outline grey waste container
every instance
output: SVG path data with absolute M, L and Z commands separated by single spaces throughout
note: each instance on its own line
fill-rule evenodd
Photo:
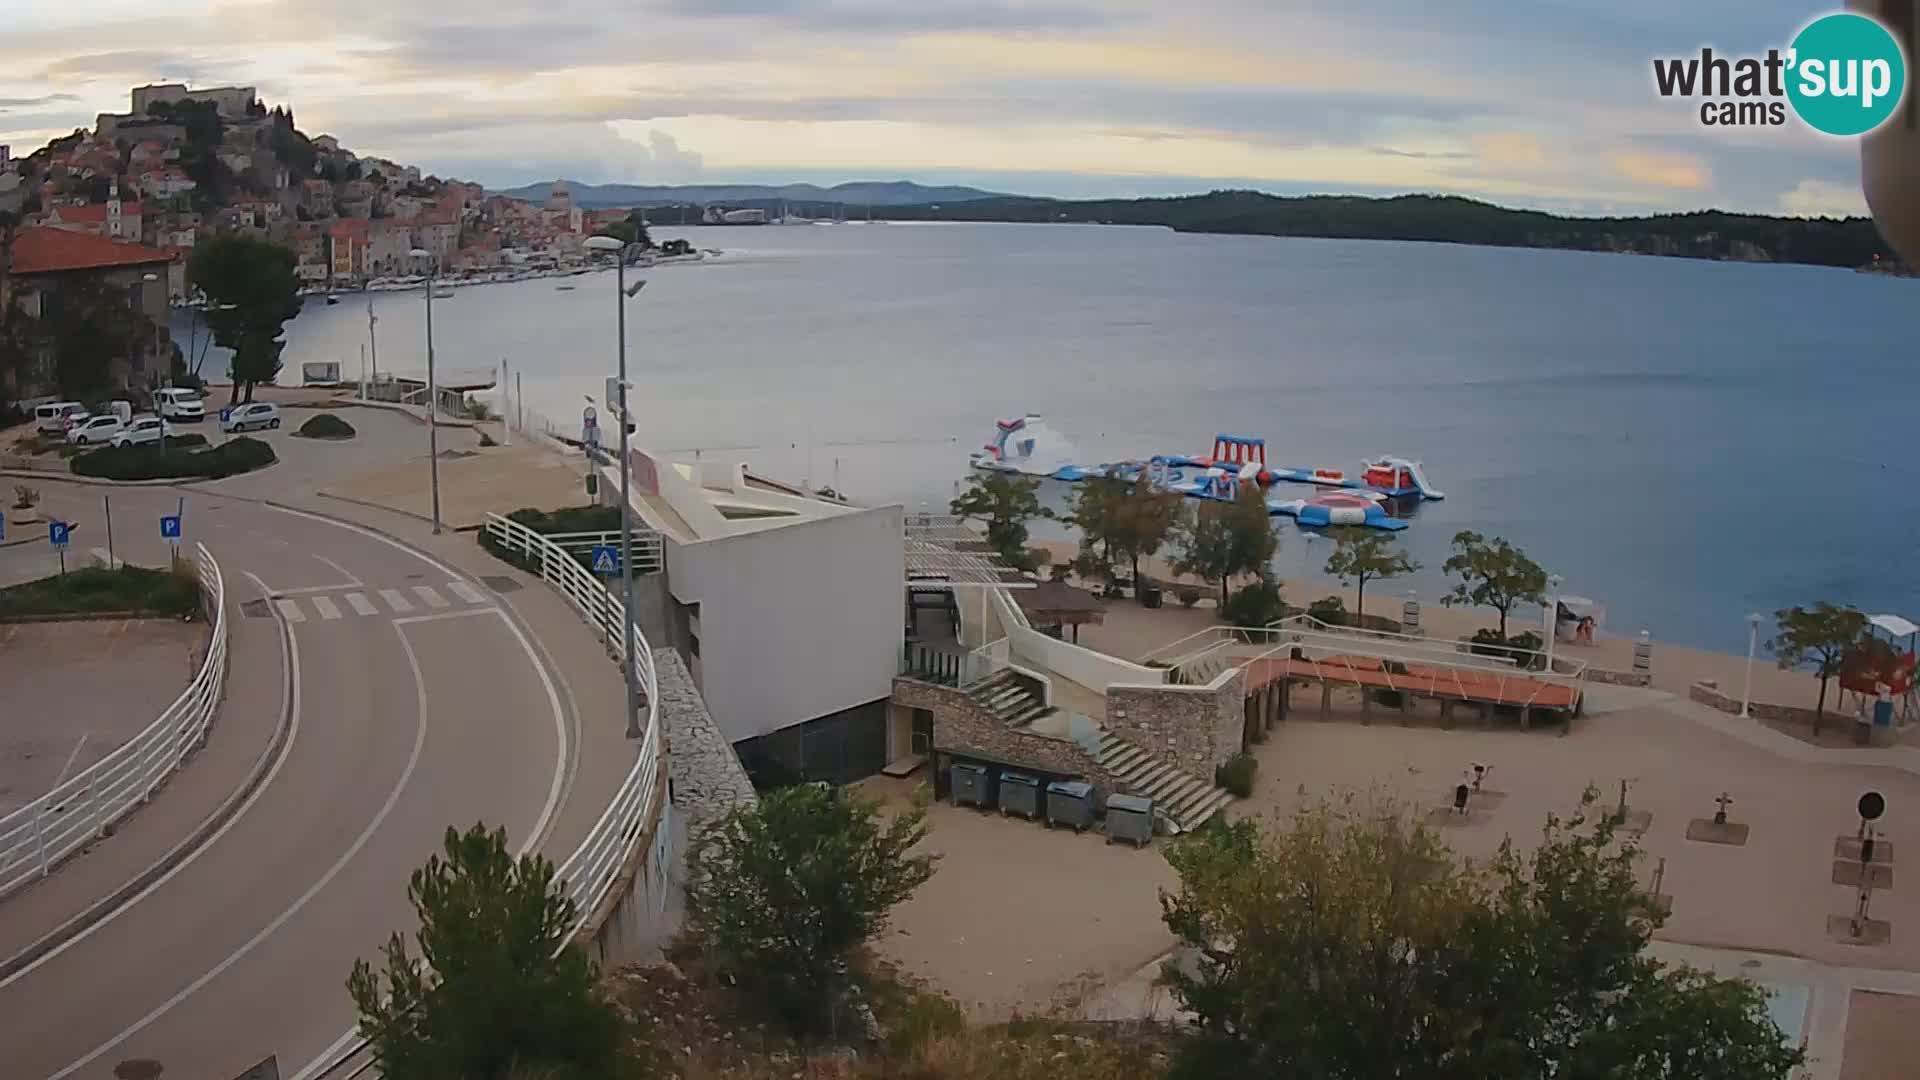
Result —
M 993 781 L 991 772 L 985 766 L 964 762 L 955 762 L 950 769 L 950 780 L 953 799 L 955 806 L 970 805 L 982 808 L 990 808 L 994 803 Z
M 1024 773 L 1008 770 L 1002 772 L 999 779 L 998 803 L 1003 815 L 1017 813 L 1031 820 L 1040 817 L 1040 783 L 1038 778 Z
M 1068 826 L 1079 832 L 1092 826 L 1094 817 L 1093 785 L 1082 781 L 1055 781 L 1046 786 L 1046 823 L 1049 828 L 1056 824 Z
M 1138 848 L 1151 842 L 1153 832 L 1152 799 L 1136 796 L 1115 794 L 1107 798 L 1106 837 L 1108 844 L 1117 839 L 1133 841 Z

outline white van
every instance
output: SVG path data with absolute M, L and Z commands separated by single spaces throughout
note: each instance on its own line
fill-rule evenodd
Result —
M 55 401 L 36 406 L 34 412 L 36 427 L 41 434 L 64 436 L 71 425 L 90 416 L 88 411 L 80 402 L 66 401 Z
M 197 391 L 185 388 L 165 388 L 154 391 L 154 407 L 157 415 L 174 422 L 199 422 L 205 418 L 205 408 L 203 400 Z

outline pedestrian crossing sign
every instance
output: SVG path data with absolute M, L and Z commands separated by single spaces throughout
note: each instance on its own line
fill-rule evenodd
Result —
M 617 548 L 612 545 L 596 545 L 592 548 L 591 559 L 592 570 L 597 574 L 611 574 L 618 573 L 620 568 L 620 562 Z

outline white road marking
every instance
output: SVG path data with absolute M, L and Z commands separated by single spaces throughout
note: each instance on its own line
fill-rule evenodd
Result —
M 225 959 L 136 1022 L 85 1056 L 51 1076 L 48 1080 L 62 1080 L 84 1068 L 122 1042 L 143 1030 L 242 959 L 263 941 L 281 928 L 334 879 L 365 846 L 391 813 L 409 782 L 421 757 L 427 734 L 426 686 L 415 652 L 402 632 L 400 639 L 416 682 L 417 718 L 416 736 L 405 768 L 380 809 L 347 850 L 288 908 Z
M 316 609 L 323 620 L 336 620 L 341 618 L 341 612 L 331 599 L 324 595 L 317 595 L 312 597 L 310 601 Z
M 480 604 L 486 602 L 485 597 L 476 589 L 468 583 L 458 580 L 448 581 L 446 588 L 462 600 L 470 604 Z
M 413 591 L 430 609 L 444 609 L 450 606 L 448 601 L 430 586 L 413 586 Z
M 286 598 L 279 598 L 274 601 L 276 607 L 287 621 L 291 623 L 301 623 L 305 621 L 305 615 L 298 605 L 294 600 Z
M 379 589 L 379 596 L 396 612 L 406 612 L 413 610 L 413 605 L 397 589 Z
M 49 792 L 56 791 L 63 784 L 89 737 L 87 733 L 83 733 L 78 740 L 74 748 L 53 785 L 48 788 Z
M 357 587 L 363 585 L 362 581 L 337 562 L 325 556 L 314 553 L 312 557 L 328 565 L 340 573 L 345 580 L 348 586 Z
M 482 616 L 496 613 L 500 609 L 490 606 L 481 608 L 471 608 L 441 612 L 434 614 L 411 616 L 393 619 L 395 626 L 443 621 L 474 616 Z
M 354 592 L 346 594 L 344 598 L 358 616 L 372 616 L 378 614 L 378 610 L 363 593 Z
M 164 874 L 96 922 L 1 981 L 0 990 L 26 976 L 96 933 L 185 870 L 245 817 L 247 813 L 269 788 L 291 753 L 300 731 L 300 662 L 296 639 L 288 626 L 281 641 L 288 679 L 284 707 L 289 718 L 288 736 L 264 779 L 234 814 L 200 845 Z M 250 571 L 242 571 L 265 595 L 271 591 L 266 584 Z

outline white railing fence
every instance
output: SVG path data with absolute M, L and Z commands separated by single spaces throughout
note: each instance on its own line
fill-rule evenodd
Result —
M 635 574 L 658 573 L 664 568 L 664 554 L 662 536 L 652 529 L 635 529 L 632 534 Z M 565 551 L 576 556 L 589 555 L 595 546 L 606 545 L 618 547 L 620 540 L 619 530 L 602 532 L 555 533 L 543 534 L 546 540 Z
M 222 696 L 227 669 L 228 624 L 224 609 L 224 583 L 220 568 L 204 545 L 197 545 L 192 565 L 202 589 L 202 610 L 213 626 L 205 658 L 187 688 L 148 726 L 123 745 L 44 794 L 0 818 L 0 898 L 47 874 L 63 859 L 91 843 L 152 795 L 191 752 L 203 745 L 214 712 Z
M 579 914 L 571 936 L 577 936 L 606 900 L 649 825 L 660 817 L 663 807 L 655 804 L 659 791 L 661 734 L 658 713 L 656 674 L 651 648 L 637 624 L 632 626 L 637 679 L 645 699 L 644 731 L 636 760 L 605 810 L 575 850 L 557 869 L 556 876 Z M 539 563 L 541 577 L 570 600 L 581 615 L 602 637 L 616 661 L 620 660 L 625 641 L 620 629 L 624 612 L 620 600 L 566 551 L 548 538 L 502 516 L 489 514 L 484 526 L 486 533 L 508 550 L 518 552 Z M 367 1041 L 355 1038 L 342 1053 L 299 1077 L 351 1080 L 368 1074 L 376 1065 Z

